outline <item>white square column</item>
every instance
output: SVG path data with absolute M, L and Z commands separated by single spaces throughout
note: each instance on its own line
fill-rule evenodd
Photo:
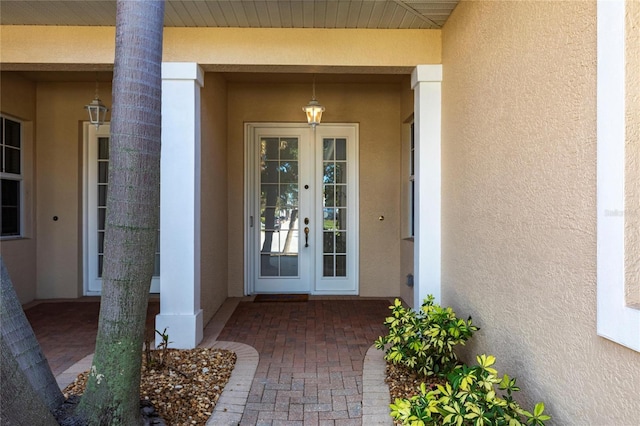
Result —
M 428 294 L 433 294 L 436 303 L 441 303 L 441 99 L 442 65 L 419 65 L 413 70 L 411 83 L 414 91 L 415 182 L 414 206 L 415 210 L 414 239 L 414 309 L 418 310 Z
M 203 315 L 200 303 L 200 160 L 201 142 L 200 91 L 204 83 L 203 70 L 195 63 L 162 63 L 162 129 L 160 207 L 160 313 L 156 317 L 156 329 L 162 332 L 165 328 L 173 347 L 187 349 L 196 347 L 203 337 Z M 162 340 L 156 333 L 156 345 Z

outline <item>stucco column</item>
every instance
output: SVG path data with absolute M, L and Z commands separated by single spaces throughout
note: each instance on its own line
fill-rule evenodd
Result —
M 162 331 L 166 328 L 173 348 L 194 348 L 202 340 L 203 332 L 202 310 L 200 306 L 200 153 L 201 143 L 200 120 L 200 92 L 204 82 L 203 70 L 195 63 L 162 63 L 162 122 L 160 232 L 160 314 L 156 316 L 156 329 Z M 155 343 L 160 343 L 157 334 Z
M 414 207 L 415 211 L 414 236 L 414 308 L 418 309 L 428 293 L 434 295 L 436 302 L 440 304 L 441 296 L 441 99 L 442 65 L 419 65 L 412 71 L 412 87 L 414 91 L 415 183 Z

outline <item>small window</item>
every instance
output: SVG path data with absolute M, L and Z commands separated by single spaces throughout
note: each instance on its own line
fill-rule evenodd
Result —
M 0 175 L 1 209 L 0 213 L 1 231 L 1 237 L 12 237 L 21 236 L 21 204 L 22 180 L 21 123 L 17 121 L 0 116 Z

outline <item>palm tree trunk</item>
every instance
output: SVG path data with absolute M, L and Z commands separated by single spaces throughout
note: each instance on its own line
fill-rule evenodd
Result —
M 86 390 L 77 411 L 91 425 L 140 425 L 139 402 L 139 388 L 141 372 L 141 358 L 150 283 L 153 274 L 159 214 L 160 151 L 161 131 L 161 71 L 164 0 L 127 1 L 117 0 L 116 43 L 113 88 L 113 108 L 111 128 L 109 183 L 107 198 L 105 254 L 100 315 L 94 362 Z
M 17 361 L 12 352 L 11 346 L 6 340 L 4 334 L 0 338 L 0 397 L 1 401 L 0 416 L 0 424 L 16 426 L 58 426 L 57 422 L 36 391 L 29 383 L 29 381 L 19 366 Z
M 1 292 L 0 297 L 0 319 L 3 348 L 3 361 L 5 355 L 14 358 L 18 368 L 30 386 L 48 410 L 52 411 L 59 407 L 64 399 L 51 370 L 47 360 L 44 356 L 31 326 L 26 317 L 14 289 L 10 276 L 1 256 L 0 257 Z M 6 402 L 3 395 L 2 405 L 4 410 Z M 5 354 L 5 346 L 10 353 Z

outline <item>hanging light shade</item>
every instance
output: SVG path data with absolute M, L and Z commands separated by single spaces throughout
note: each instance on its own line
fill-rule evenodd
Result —
M 325 109 L 316 99 L 315 94 L 315 79 L 314 77 L 313 86 L 312 100 L 305 106 L 301 109 L 306 113 L 308 124 L 315 128 L 316 125 L 320 124 L 322 115 Z
M 94 100 L 89 104 L 84 107 L 89 113 L 89 119 L 90 123 L 96 126 L 96 129 L 105 122 L 106 118 L 106 114 L 109 110 L 102 102 L 99 98 L 98 91 L 98 83 L 96 83 L 96 91 Z

